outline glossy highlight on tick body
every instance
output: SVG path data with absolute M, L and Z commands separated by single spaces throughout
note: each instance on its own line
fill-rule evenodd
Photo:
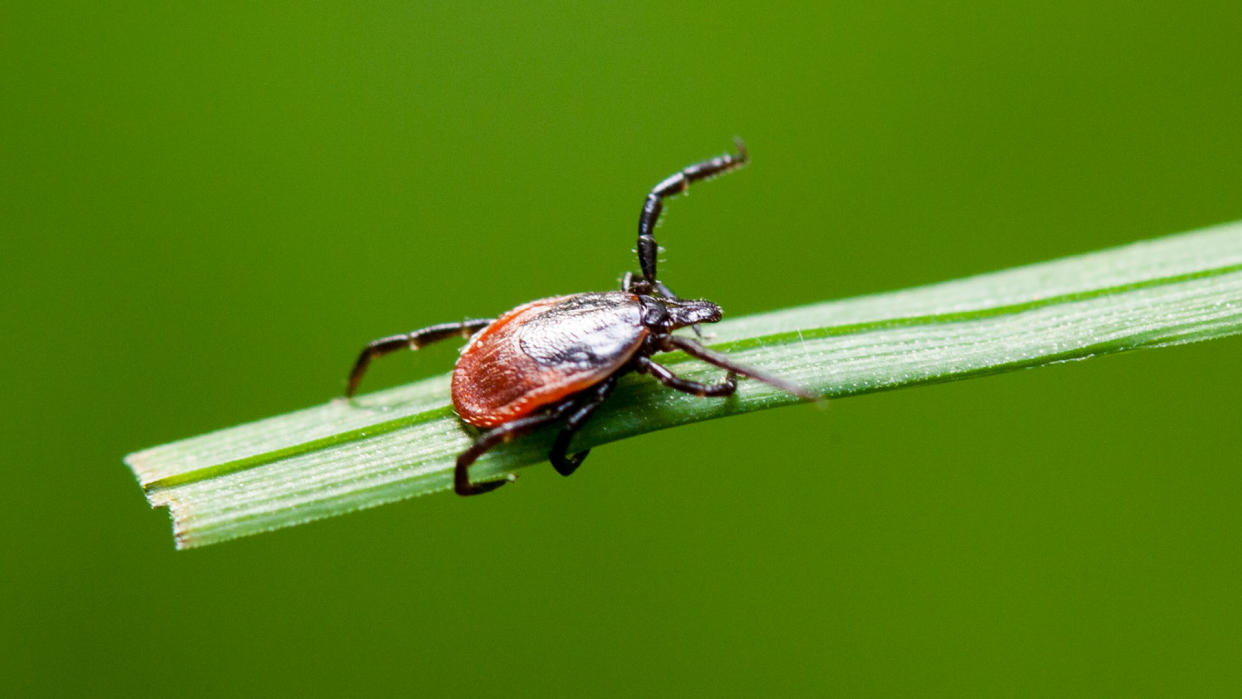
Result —
M 726 154 L 687 167 L 658 183 L 645 198 L 639 219 L 637 252 L 642 277 L 626 271 L 619 291 L 583 293 L 535 300 L 495 318 L 441 324 L 372 341 L 362 350 L 350 373 L 346 396 L 354 395 L 371 359 L 405 348 L 414 349 L 455 336 L 469 339 L 452 373 L 452 400 L 458 416 L 468 424 L 485 429 L 472 446 L 457 457 L 453 487 L 459 495 L 475 495 L 493 490 L 510 481 L 470 482 L 467 469 L 487 450 L 550 423 L 564 421 L 549 455 L 550 463 L 565 477 L 575 472 L 590 450 L 568 455 L 570 440 L 611 393 L 619 377 L 631 371 L 648 374 L 669 388 L 702 397 L 726 397 L 736 392 L 738 375 L 755 379 L 806 399 L 820 398 L 813 392 L 767 373 L 740 365 L 690 339 L 671 334 L 678 329 L 721 320 L 722 309 L 711 301 L 680 299 L 657 277 L 657 244 L 652 234 L 666 197 L 686 191 L 691 183 L 740 168 L 749 161 L 745 145 L 736 139 L 737 155 Z M 727 371 L 718 383 L 702 383 L 681 378 L 651 359 L 654 354 L 679 350 Z

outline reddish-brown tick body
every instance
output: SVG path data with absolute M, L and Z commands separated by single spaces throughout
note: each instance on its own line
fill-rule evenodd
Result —
M 505 424 L 588 388 L 619 371 L 642 345 L 650 331 L 642 324 L 642 309 L 637 294 L 617 291 L 601 293 L 583 293 L 537 300 L 511 310 L 474 335 L 463 350 L 452 375 L 452 398 L 457 414 L 465 421 L 477 427 L 490 428 Z

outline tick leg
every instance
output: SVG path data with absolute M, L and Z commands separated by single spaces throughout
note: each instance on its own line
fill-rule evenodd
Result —
M 615 375 L 586 391 L 584 397 L 578 400 L 573 411 L 567 419 L 563 428 L 558 435 L 549 455 L 549 460 L 561 476 L 569 476 L 578 468 L 589 453 L 589 449 L 570 456 L 565 455 L 573 436 L 585 423 L 598 406 L 603 403 L 616 385 L 617 377 Z
M 447 323 L 428 327 L 405 334 L 390 336 L 372 341 L 360 353 L 350 373 L 345 397 L 353 396 L 371 360 L 404 348 L 415 350 L 432 343 L 456 336 L 466 338 L 491 323 L 493 319 L 479 319 L 453 323 Z
M 651 289 L 662 290 L 657 278 L 657 262 L 658 246 L 653 235 L 654 228 L 662 211 L 664 198 L 687 190 L 690 184 L 740 167 L 748 162 L 748 156 L 744 143 L 739 139 L 735 139 L 738 155 L 725 154 L 687 167 L 657 184 L 646 197 L 640 214 L 637 249 L 639 261 L 645 282 Z
M 652 293 L 653 291 L 667 298 L 674 300 L 681 300 L 671 289 L 661 282 L 657 281 L 651 284 L 644 281 L 636 283 L 632 271 L 627 271 L 623 276 L 621 282 L 621 291 L 640 293 Z
M 479 457 L 498 444 L 506 443 L 539 427 L 559 419 L 574 406 L 574 399 L 569 399 L 556 406 L 550 411 L 529 416 L 512 421 L 487 431 L 478 438 L 472 446 L 458 456 L 454 473 L 454 489 L 457 494 L 463 496 L 481 494 L 494 490 L 511 481 L 505 480 L 473 484 L 469 480 L 467 470 Z
M 696 396 L 705 397 L 723 397 L 731 395 L 737 391 L 737 372 L 730 369 L 723 381 L 712 384 L 707 384 L 685 379 L 675 375 L 667 368 L 645 357 L 640 356 L 636 362 L 638 372 L 650 374 L 667 387 Z
M 696 358 L 734 373 L 761 381 L 786 392 L 806 399 L 821 401 L 823 397 L 803 387 L 762 371 L 732 362 L 727 356 L 709 349 L 690 339 L 671 335 L 662 337 L 663 350 L 679 349 Z

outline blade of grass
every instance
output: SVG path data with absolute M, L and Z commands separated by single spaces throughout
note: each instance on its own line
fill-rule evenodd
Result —
M 727 321 L 714 326 L 710 346 L 743 362 L 836 397 L 965 378 L 1143 348 L 1166 346 L 1242 333 L 1242 221 L 1104 251 L 924 287 L 783 310 Z M 447 374 L 361 397 L 352 403 L 341 400 L 130 454 L 124 459 L 137 476 L 152 507 L 169 506 L 178 548 L 201 546 L 450 488 L 455 456 L 471 443 L 474 433 L 459 422 L 450 408 Z M 669 391 L 645 378 L 630 375 L 573 444 L 579 449 L 681 424 L 796 403 L 798 399 L 750 380 L 730 399 L 700 399 Z M 498 479 L 520 467 L 544 460 L 554 431 L 546 431 L 491 451 L 471 469 L 474 480 Z M 704 381 L 718 372 L 678 353 L 660 359 L 677 373 Z

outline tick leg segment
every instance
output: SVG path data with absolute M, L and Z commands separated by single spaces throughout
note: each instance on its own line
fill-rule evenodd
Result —
M 636 362 L 637 370 L 650 375 L 654 377 L 667 387 L 699 397 L 723 397 L 731 395 L 737 391 L 737 371 L 730 369 L 723 381 L 712 384 L 707 384 L 685 379 L 677 376 L 667 368 L 645 357 L 639 356 Z
M 466 338 L 493 322 L 493 319 L 478 319 L 454 323 L 448 323 L 431 326 L 408 333 L 381 338 L 370 342 L 359 355 L 350 373 L 345 397 L 353 396 L 371 360 L 404 348 L 415 350 L 432 343 L 456 336 Z
M 658 246 L 653 236 L 654 228 L 662 211 L 664 198 L 687 190 L 691 183 L 724 173 L 742 166 L 748 162 L 748 155 L 744 143 L 739 139 L 735 139 L 738 155 L 725 154 L 687 167 L 657 184 L 647 196 L 642 207 L 638 228 L 637 252 L 644 279 L 652 288 L 660 289 L 656 274 Z
M 675 300 L 681 299 L 669 288 L 661 282 L 657 281 L 652 284 L 645 282 L 635 283 L 633 272 L 627 271 L 623 276 L 621 283 L 621 290 L 634 293 L 657 293 L 667 298 Z
M 589 449 L 570 456 L 565 455 L 574 434 L 578 431 L 600 404 L 604 402 L 616 385 L 617 377 L 614 375 L 584 392 L 584 396 L 577 401 L 576 406 L 558 435 L 549 455 L 549 460 L 561 476 L 569 476 L 578 468 L 589 453 Z
M 454 473 L 454 490 L 459 495 L 474 495 L 489 492 L 507 483 L 512 479 L 473 484 L 469 481 L 467 469 L 481 456 L 496 445 L 509 442 L 539 427 L 562 418 L 575 404 L 577 398 L 570 398 L 555 406 L 549 411 L 514 420 L 492 429 L 480 436 L 472 446 L 458 456 Z
M 690 339 L 672 335 L 662 337 L 662 346 L 665 351 L 679 349 L 696 358 L 734 373 L 761 381 L 786 392 L 806 399 L 820 401 L 823 397 L 803 387 L 762 371 L 734 363 L 727 356 L 709 349 Z

